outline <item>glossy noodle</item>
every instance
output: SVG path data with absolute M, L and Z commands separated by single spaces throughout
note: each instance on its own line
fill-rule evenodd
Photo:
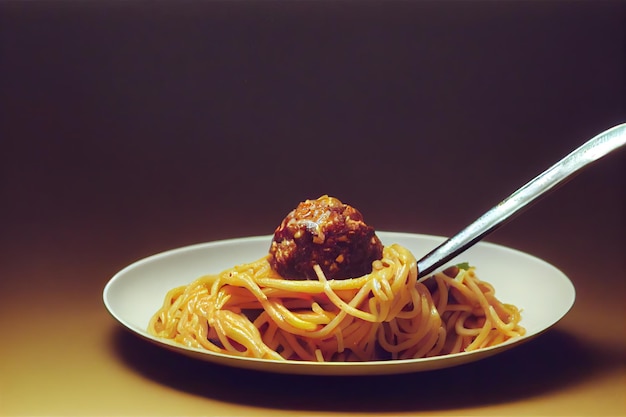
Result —
M 269 255 L 251 263 L 239 265 L 215 275 L 206 275 L 185 286 L 173 289 L 166 295 L 163 305 L 151 318 L 148 328 L 150 334 L 188 346 L 231 355 L 277 360 L 323 361 L 364 361 L 420 358 L 474 350 L 496 345 L 525 333 L 518 308 L 498 301 L 492 286 L 477 277 L 474 268 L 450 268 L 427 279 L 428 287 L 417 281 L 416 260 L 409 250 L 397 244 L 384 246 L 382 259 L 373 261 L 371 273 L 350 279 L 328 280 L 320 267 L 314 268 L 317 279 L 301 280 L 284 279 L 270 266 Z

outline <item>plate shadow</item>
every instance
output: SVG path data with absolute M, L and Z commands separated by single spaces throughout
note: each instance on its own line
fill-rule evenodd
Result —
M 572 335 L 558 329 L 553 329 L 526 343 L 491 357 L 452 368 L 408 374 L 372 376 L 310 376 L 277 374 L 227 367 L 193 359 L 159 347 L 140 338 L 120 326 L 115 326 L 111 336 L 112 348 L 121 361 L 131 369 L 147 378 L 176 390 L 225 402 L 272 409 L 311 411 L 372 413 L 441 410 L 447 410 L 514 401 L 576 384 L 593 374 L 606 371 L 615 363 L 624 360 L 622 352 L 609 352 L 598 347 L 583 343 Z

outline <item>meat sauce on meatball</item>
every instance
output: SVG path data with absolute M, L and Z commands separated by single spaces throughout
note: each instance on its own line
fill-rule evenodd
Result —
M 383 246 L 374 229 L 366 224 L 361 213 L 356 209 L 342 202 L 336 198 L 325 195 L 315 200 L 305 200 L 286 216 L 275 231 L 270 250 L 270 264 L 283 278 L 298 280 L 307 279 L 318 280 L 313 267 L 319 264 L 327 279 L 343 279 L 361 276 L 372 272 L 372 262 L 382 258 Z

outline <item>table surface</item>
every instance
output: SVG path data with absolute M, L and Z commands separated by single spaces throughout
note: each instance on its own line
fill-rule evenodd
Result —
M 5 415 L 509 415 L 626 415 L 625 390 L 625 152 L 610 155 L 486 239 L 542 257 L 565 272 L 578 290 L 573 310 L 552 329 L 531 342 L 497 356 L 454 368 L 402 375 L 350 377 L 317 377 L 265 374 L 198 362 L 153 346 L 127 332 L 107 312 L 101 299 L 104 286 L 117 271 L 139 259 L 167 249 L 218 239 L 271 233 L 285 214 L 301 200 L 331 193 L 362 210 L 367 222 L 379 229 L 449 236 L 571 150 L 604 129 L 625 121 L 625 2 L 199 2 L 0 2 L 0 213 L 2 220 L 0 235 L 0 414 Z

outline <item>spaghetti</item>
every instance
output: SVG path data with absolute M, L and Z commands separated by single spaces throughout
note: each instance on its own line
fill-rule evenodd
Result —
M 314 266 L 316 279 L 290 280 L 282 277 L 271 267 L 269 255 L 251 263 L 239 265 L 215 275 L 206 275 L 187 285 L 169 291 L 162 306 L 151 318 L 148 328 L 150 334 L 188 346 L 231 355 L 278 360 L 327 361 L 363 361 L 420 358 L 474 350 L 492 346 L 524 334 L 519 308 L 498 301 L 493 286 L 477 278 L 474 268 L 452 268 L 429 277 L 429 287 L 417 281 L 416 260 L 409 250 L 397 244 L 383 247 L 382 259 L 373 261 L 371 273 L 348 279 L 329 279 L 318 265 Z

